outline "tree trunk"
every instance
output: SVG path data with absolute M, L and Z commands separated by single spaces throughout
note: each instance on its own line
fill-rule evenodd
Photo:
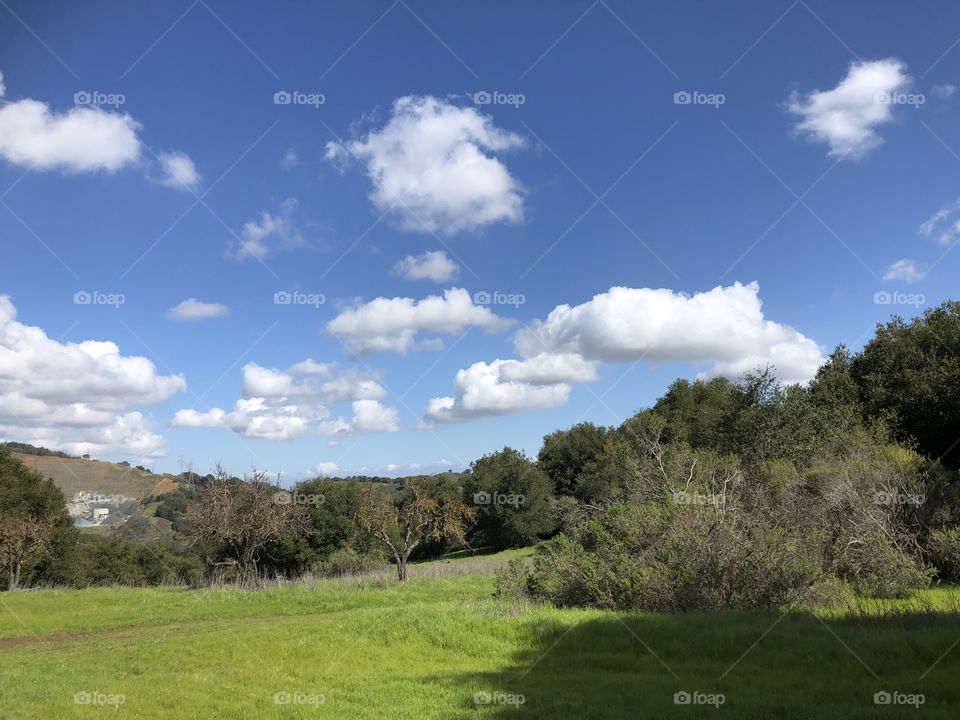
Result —
M 10 562 L 8 584 L 8 590 L 11 591 L 16 590 L 19 584 L 22 566 L 21 562 L 14 558 L 11 558 Z
M 402 582 L 407 579 L 407 559 L 401 557 L 397 559 L 397 564 L 398 580 Z

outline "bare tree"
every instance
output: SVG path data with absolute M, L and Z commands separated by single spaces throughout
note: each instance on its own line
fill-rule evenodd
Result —
M 8 571 L 8 589 L 12 591 L 18 588 L 23 566 L 26 562 L 43 556 L 49 549 L 57 529 L 57 519 L 52 517 L 16 516 L 5 516 L 0 519 L 0 561 Z
M 189 532 L 194 541 L 203 541 L 217 543 L 230 558 L 229 563 L 237 567 L 241 580 L 255 584 L 259 583 L 259 564 L 263 550 L 270 543 L 289 535 L 303 534 L 309 531 L 309 515 L 305 508 L 289 502 L 289 496 L 268 482 L 266 472 L 255 470 L 244 480 L 230 478 L 224 469 L 217 463 L 214 470 L 214 481 L 205 489 L 188 515 Z
M 450 539 L 466 545 L 465 535 L 474 517 L 474 511 L 458 499 L 434 497 L 416 481 L 406 481 L 402 497 L 395 501 L 388 497 L 374 495 L 373 487 L 368 485 L 362 488 L 357 520 L 360 527 L 387 547 L 396 563 L 399 581 L 406 581 L 408 563 L 411 553 L 424 541 Z

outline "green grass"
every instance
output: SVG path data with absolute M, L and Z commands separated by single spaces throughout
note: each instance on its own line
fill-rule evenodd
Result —
M 518 553 L 468 557 L 417 566 L 406 585 L 383 579 L 328 581 L 258 590 L 106 589 L 0 594 L 0 718 L 340 718 L 361 719 L 544 718 L 954 718 L 960 702 L 960 645 L 949 650 L 960 637 L 960 590 L 932 589 L 906 601 L 888 601 L 810 612 L 665 616 L 547 608 L 494 599 L 491 567 Z M 874 706 L 873 695 L 883 690 L 925 694 L 923 707 Z M 681 690 L 725 694 L 722 707 L 675 705 L 674 694 Z M 75 704 L 74 694 L 84 692 L 125 697 L 120 707 Z M 474 704 L 476 692 L 524 697 L 523 705 Z M 299 693 L 305 704 L 277 705 L 275 693 Z

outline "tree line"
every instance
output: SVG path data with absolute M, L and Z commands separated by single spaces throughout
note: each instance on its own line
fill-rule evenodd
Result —
M 407 579 L 409 562 L 461 549 L 494 550 L 545 542 L 532 563 L 517 562 L 498 575 L 499 590 L 561 604 L 653 610 L 700 610 L 814 601 L 850 591 L 873 596 L 901 595 L 931 582 L 955 582 L 960 571 L 960 447 L 960 303 L 949 302 L 909 321 L 894 316 L 858 353 L 838 346 L 808 385 L 781 385 L 773 368 L 762 368 L 739 379 L 676 380 L 659 400 L 613 428 L 586 422 L 547 435 L 535 459 L 508 447 L 474 461 L 468 471 L 407 478 L 400 481 L 316 478 L 282 490 L 261 471 L 237 479 L 217 467 L 209 476 L 193 476 L 175 492 L 148 499 L 157 517 L 169 523 L 171 536 L 154 538 L 148 520 L 137 518 L 107 536 L 73 529 L 58 488 L 0 449 L 0 578 L 7 586 L 237 582 L 255 584 L 266 578 L 353 573 L 393 563 L 399 580 Z

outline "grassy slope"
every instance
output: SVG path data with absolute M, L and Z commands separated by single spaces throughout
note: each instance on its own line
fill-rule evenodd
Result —
M 76 458 L 61 458 L 54 456 L 42 456 L 14 453 L 26 465 L 47 477 L 51 477 L 69 501 L 77 490 L 93 490 L 110 495 L 123 495 L 139 499 L 150 495 L 158 483 L 163 482 L 162 490 L 169 491 L 177 487 L 170 476 L 147 473 L 132 467 L 127 467 L 107 462 L 101 462 Z
M 0 594 L 0 718 L 136 717 L 141 718 L 428 718 L 686 718 L 728 716 L 740 718 L 953 718 L 960 703 L 960 645 L 922 676 L 960 636 L 960 623 L 947 610 L 960 605 L 960 591 L 935 590 L 923 594 L 924 612 L 883 613 L 891 604 L 872 604 L 872 618 L 855 622 L 838 612 L 811 614 L 735 613 L 707 616 L 630 615 L 526 606 L 491 598 L 490 557 L 419 566 L 410 583 L 335 581 L 250 592 L 230 590 L 111 589 Z M 883 689 L 925 693 L 927 703 L 920 709 L 873 706 L 873 693 Z M 681 689 L 726 693 L 726 704 L 719 709 L 673 705 L 673 694 Z M 120 709 L 73 704 L 74 693 L 95 691 L 126 696 Z M 473 704 L 477 692 L 524 694 L 523 707 Z M 277 691 L 324 697 L 323 705 L 275 705 Z

